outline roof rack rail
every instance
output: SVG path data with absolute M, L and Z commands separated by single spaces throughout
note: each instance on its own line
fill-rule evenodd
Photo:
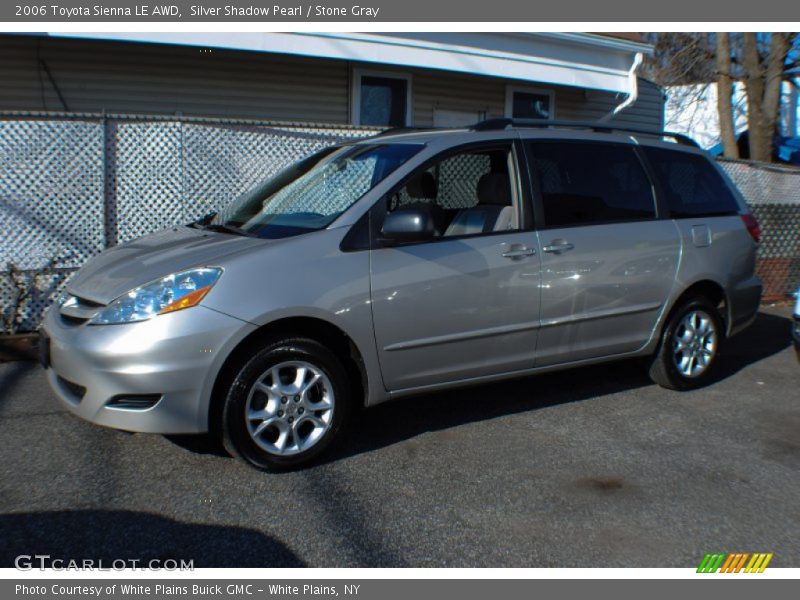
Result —
M 405 126 L 400 126 L 398 127 L 391 127 L 381 131 L 377 133 L 371 137 L 380 137 L 390 135 L 395 135 L 399 134 L 420 132 L 430 130 L 426 128 L 411 127 Z
M 528 119 L 494 118 L 476 123 L 470 128 L 475 131 L 482 131 L 501 130 L 510 127 L 534 127 L 545 128 L 554 127 L 588 129 L 598 132 L 623 132 L 662 137 L 671 137 L 678 143 L 699 148 L 699 144 L 690 137 L 679 133 L 616 125 L 603 122 L 592 122 L 560 120 Z

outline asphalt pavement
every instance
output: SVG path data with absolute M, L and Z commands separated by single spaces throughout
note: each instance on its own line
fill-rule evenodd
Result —
M 223 455 L 204 438 L 130 434 L 100 428 L 71 416 L 53 399 L 40 368 L 32 363 L 0 363 L 0 567 L 10 567 L 19 554 L 46 554 L 67 559 L 192 559 L 195 567 L 334 566 L 463 567 L 696 567 L 706 552 L 774 552 L 771 567 L 800 567 L 800 366 L 790 345 L 788 308 L 762 311 L 755 324 L 725 347 L 715 384 L 687 394 L 668 391 L 651 384 L 637 361 L 590 367 L 399 401 L 360 413 L 348 439 L 326 462 L 306 470 L 278 475 L 259 472 Z

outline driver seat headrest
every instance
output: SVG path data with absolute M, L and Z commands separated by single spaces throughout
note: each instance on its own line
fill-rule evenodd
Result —
M 414 198 L 431 200 L 437 198 L 437 187 L 436 180 L 430 172 L 425 171 L 413 177 L 406 183 L 406 190 L 409 196 Z
M 508 175 L 500 173 L 486 173 L 478 180 L 477 190 L 478 204 L 483 205 L 508 206 L 512 205 L 509 181 Z

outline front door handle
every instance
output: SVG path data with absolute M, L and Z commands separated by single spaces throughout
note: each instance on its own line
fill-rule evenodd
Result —
M 549 245 L 543 247 L 542 250 L 547 253 L 553 253 L 558 254 L 563 252 L 568 251 L 574 248 L 573 244 L 561 239 L 557 239 L 552 241 Z
M 503 252 L 502 256 L 508 258 L 518 258 L 535 255 L 536 252 L 534 248 L 522 247 L 508 250 Z

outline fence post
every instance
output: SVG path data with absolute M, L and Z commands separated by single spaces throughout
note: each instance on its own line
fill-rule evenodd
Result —
M 114 158 L 115 136 L 110 125 L 108 117 L 104 114 L 102 119 L 103 127 L 102 162 L 102 169 L 104 182 L 103 189 L 104 225 L 104 247 L 108 248 L 117 244 L 117 208 L 115 198 L 113 179 L 111 172 L 112 165 L 110 163 Z

